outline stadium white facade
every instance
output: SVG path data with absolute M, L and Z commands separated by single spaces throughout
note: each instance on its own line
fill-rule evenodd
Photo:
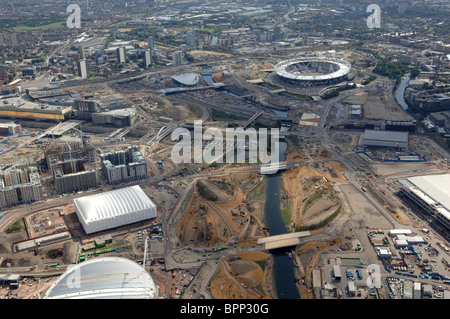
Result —
M 399 182 L 402 186 L 402 193 L 404 194 L 425 211 L 432 216 L 445 227 L 450 230 L 450 174 L 442 174 L 440 175 L 434 175 L 418 176 L 399 180 Z
M 86 233 L 89 234 L 153 218 L 157 216 L 156 206 L 139 186 L 134 186 L 125 188 L 104 193 L 92 195 L 74 199 L 74 203 L 75 211 Z
M 330 58 L 310 57 L 306 57 L 304 58 L 300 58 L 282 61 L 275 66 L 275 72 L 278 78 L 283 81 L 291 84 L 302 85 L 329 85 L 338 83 L 346 79 L 351 69 L 351 64 L 345 61 Z
M 149 273 L 140 265 L 135 262 L 125 258 L 117 257 L 102 257 L 88 260 L 68 268 L 65 273 L 60 276 L 46 292 L 43 299 L 155 299 L 158 295 L 158 288 Z

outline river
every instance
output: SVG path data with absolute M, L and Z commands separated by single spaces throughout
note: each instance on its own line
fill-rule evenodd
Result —
M 300 299 L 300 295 L 296 285 L 296 280 L 294 271 L 295 267 L 293 261 L 287 254 L 292 248 L 287 249 L 282 249 L 272 250 L 271 252 L 274 258 L 274 265 L 273 274 L 275 289 L 278 299 Z M 281 203 L 280 198 L 280 194 L 282 189 L 281 182 L 281 174 L 266 175 L 266 199 L 264 209 L 264 220 L 266 225 L 269 229 L 269 234 L 270 236 L 283 234 L 287 232 L 286 227 L 282 219 L 280 207 Z M 285 143 L 280 143 L 280 161 L 284 161 L 287 144 Z
M 404 99 L 404 94 L 407 87 L 410 79 L 409 76 L 403 77 L 395 93 L 396 100 L 401 107 L 405 110 L 409 109 L 408 108 L 408 106 L 406 103 Z

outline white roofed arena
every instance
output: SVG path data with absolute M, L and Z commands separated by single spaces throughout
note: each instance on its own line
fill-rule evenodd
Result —
M 140 265 L 135 262 L 125 258 L 119 257 L 102 257 L 88 260 L 84 262 L 68 267 L 67 271 L 58 278 L 45 294 L 44 299 L 153 299 L 158 297 L 158 287 L 149 273 Z
M 74 199 L 74 208 L 79 220 L 87 234 L 93 233 L 153 218 L 157 216 L 156 206 L 139 186 L 134 186 L 125 188 L 104 193 L 92 195 Z
M 335 84 L 347 79 L 347 76 L 351 69 L 351 64 L 345 61 L 330 58 L 312 57 L 306 57 L 300 58 L 286 60 L 278 63 L 275 67 L 275 72 L 278 78 L 283 81 L 292 84 L 308 86 L 311 85 L 326 85 Z

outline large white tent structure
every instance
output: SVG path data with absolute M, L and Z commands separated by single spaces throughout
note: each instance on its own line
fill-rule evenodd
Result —
M 140 265 L 135 262 L 125 258 L 119 257 L 104 257 L 89 260 L 69 267 L 65 273 L 60 276 L 46 292 L 44 299 L 155 299 L 158 295 L 158 288 L 150 274 Z
M 130 187 L 125 188 L 104 193 L 96 194 L 74 199 L 74 205 L 75 211 L 86 233 L 89 234 L 153 218 L 157 216 L 156 206 L 139 186 L 135 185 Z

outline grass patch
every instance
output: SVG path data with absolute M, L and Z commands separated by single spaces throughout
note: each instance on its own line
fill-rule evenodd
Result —
M 246 120 L 246 118 L 228 114 L 224 112 L 216 110 L 212 110 L 212 117 L 214 121 L 233 122 L 231 121 L 240 120 Z
M 216 201 L 219 199 L 217 195 L 205 185 L 202 181 L 198 181 L 196 185 L 200 195 L 206 199 L 212 201 Z
M 62 26 L 66 25 L 66 21 L 58 22 L 56 22 L 44 25 L 31 27 L 29 26 L 17 26 L 13 28 L 16 31 L 29 31 L 38 29 L 39 30 L 47 30 L 53 28 Z
M 199 106 L 189 103 L 188 102 L 187 106 L 190 112 L 194 114 L 195 117 L 199 119 L 203 116 L 203 112 L 201 108 Z
M 305 225 L 297 227 L 296 226 L 296 231 L 309 231 L 319 229 L 325 226 L 335 218 L 339 213 L 342 205 L 338 205 L 340 206 L 336 209 L 334 213 L 318 223 L 309 225 Z
M 10 226 L 5 232 L 8 234 L 10 234 L 14 232 L 18 232 L 22 230 L 25 230 L 25 224 L 23 220 L 24 219 L 19 219 Z

